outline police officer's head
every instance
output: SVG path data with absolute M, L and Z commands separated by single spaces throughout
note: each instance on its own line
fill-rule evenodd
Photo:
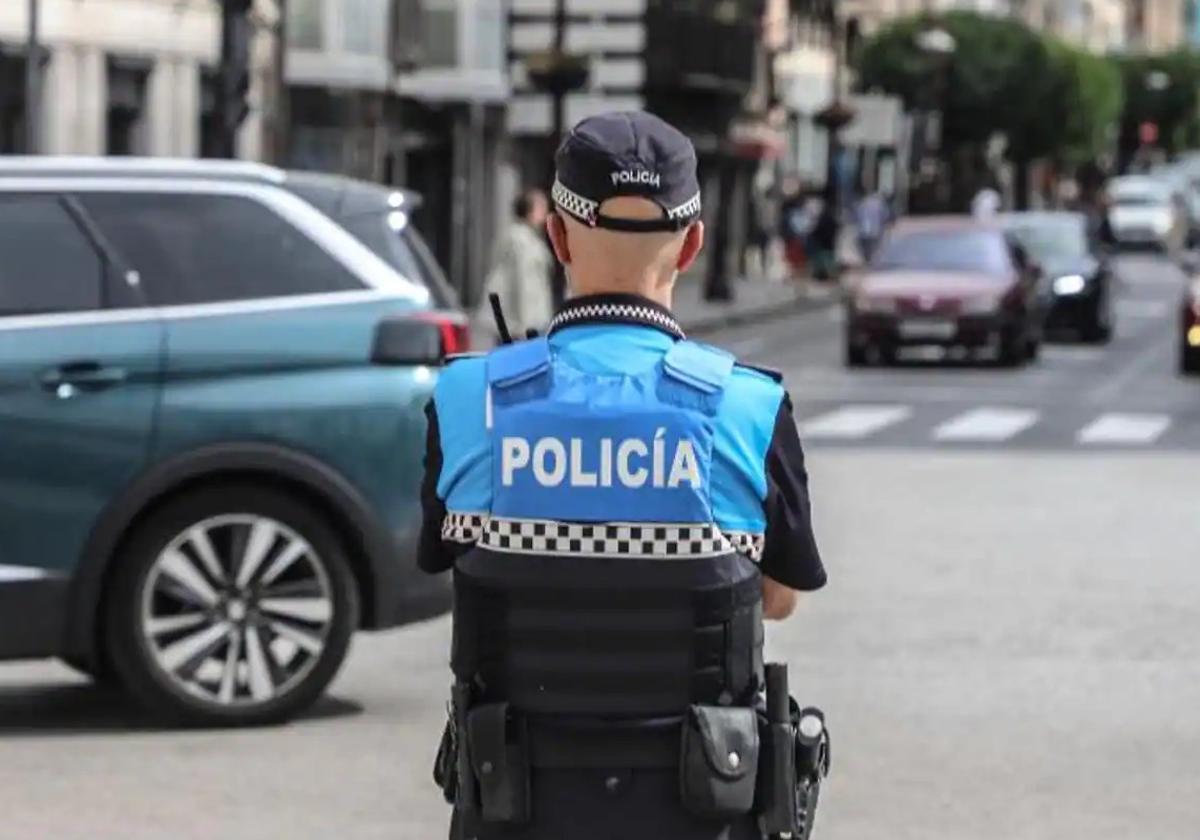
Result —
M 640 112 L 606 114 L 581 121 L 566 137 L 556 156 L 557 176 L 552 196 L 556 211 L 547 223 L 557 257 L 566 267 L 574 295 L 608 292 L 639 293 L 669 305 L 674 278 L 692 264 L 704 244 L 695 150 L 685 135 L 655 116 Z

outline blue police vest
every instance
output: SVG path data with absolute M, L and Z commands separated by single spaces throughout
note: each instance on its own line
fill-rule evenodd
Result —
M 455 636 L 452 663 L 458 677 L 475 681 L 489 699 L 503 699 L 528 712 L 635 717 L 677 713 L 691 703 L 747 703 L 758 687 L 761 668 L 761 579 L 755 561 L 762 545 L 765 455 L 782 391 L 774 381 L 739 368 L 724 350 L 655 334 L 662 346 L 615 370 L 596 370 L 551 337 L 501 347 L 483 359 L 451 365 L 437 391 L 444 466 L 438 490 L 449 508 L 444 536 L 474 545 L 456 564 Z M 607 349 L 619 357 L 619 340 Z

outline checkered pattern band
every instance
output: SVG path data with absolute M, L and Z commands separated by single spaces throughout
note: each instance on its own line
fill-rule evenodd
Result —
M 556 180 L 552 188 L 551 196 L 554 203 L 559 207 L 581 221 L 590 225 L 595 224 L 596 218 L 599 208 L 599 203 L 583 197 L 563 185 L 560 181 Z
M 745 555 L 756 563 L 761 560 L 765 543 L 765 534 L 759 533 L 725 531 L 724 534 L 736 551 Z
M 668 218 L 676 220 L 681 219 L 689 219 L 698 216 L 701 211 L 701 197 L 698 191 L 690 200 L 679 206 L 668 210 L 667 213 Z
M 616 321 L 653 324 L 683 338 L 684 332 L 676 320 L 668 314 L 649 307 L 626 304 L 589 304 L 566 308 L 553 318 L 550 325 L 550 331 L 582 321 Z
M 585 556 L 617 556 L 647 559 L 685 559 L 716 556 L 733 553 L 733 546 L 714 524 L 678 525 L 640 523 L 618 524 L 587 524 L 546 521 L 492 518 L 488 523 L 479 545 L 496 551 L 522 553 Z
M 485 514 L 457 513 L 448 512 L 444 519 L 442 529 L 442 539 L 449 542 L 465 543 L 469 544 L 478 542 L 483 534 L 488 518 Z
M 502 552 L 590 557 L 607 556 L 670 560 L 709 557 L 738 552 L 758 563 L 762 556 L 763 535 L 743 532 L 722 532 L 715 524 L 615 523 L 592 524 L 505 518 L 490 518 L 485 515 L 448 513 L 443 526 L 443 540 L 467 544 L 476 543 L 481 547 Z

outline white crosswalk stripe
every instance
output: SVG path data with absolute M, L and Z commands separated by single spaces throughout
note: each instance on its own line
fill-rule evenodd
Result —
M 804 422 L 800 426 L 801 435 L 810 438 L 839 439 L 861 439 L 877 433 L 886 428 L 907 419 L 913 411 L 910 407 L 893 405 L 856 405 L 842 407 Z
M 1171 418 L 1165 415 L 1153 414 L 1131 414 L 1109 413 L 1101 416 L 1080 431 L 1077 438 L 1081 444 L 1126 444 L 1143 445 L 1155 443 L 1167 430 L 1171 424 Z
M 994 408 L 977 408 L 959 415 L 941 424 L 934 429 L 933 436 L 935 440 L 946 442 L 981 442 L 996 443 L 1005 441 L 1026 430 L 1037 422 L 1039 415 L 1037 411 L 1022 409 Z

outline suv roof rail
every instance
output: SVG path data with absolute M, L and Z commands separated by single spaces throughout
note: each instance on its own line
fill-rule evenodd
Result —
M 0 156 L 0 176 L 61 175 L 106 177 L 119 176 L 204 177 L 255 180 L 279 184 L 287 180 L 284 171 L 272 166 L 252 161 L 153 157 L 113 157 L 49 156 Z

